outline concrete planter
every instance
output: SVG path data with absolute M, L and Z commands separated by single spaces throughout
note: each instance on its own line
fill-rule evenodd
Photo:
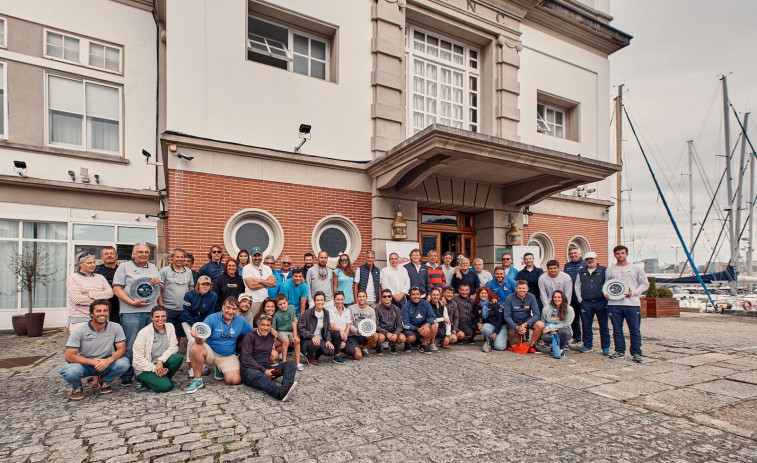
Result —
M 654 318 L 675 317 L 679 317 L 680 315 L 679 301 L 674 298 L 649 298 L 643 297 L 640 299 L 641 305 L 642 318 Z

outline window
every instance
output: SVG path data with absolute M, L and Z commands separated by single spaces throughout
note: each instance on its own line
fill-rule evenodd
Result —
M 443 37 L 426 33 L 413 27 L 407 27 L 408 78 L 409 118 L 412 122 L 408 127 L 411 136 L 433 123 L 437 123 L 475 132 L 479 131 L 479 95 L 480 87 L 479 64 L 479 50 Z
M 93 41 L 89 39 L 68 34 L 45 30 L 45 48 L 44 55 L 49 58 L 57 59 L 114 73 L 121 73 L 122 48 Z
M 45 54 L 48 56 L 68 61 L 79 63 L 79 54 L 80 40 L 74 37 L 58 33 L 47 31 L 46 36 Z
M 120 72 L 120 65 L 121 61 L 120 56 L 120 49 L 92 42 L 90 42 L 89 49 L 89 65 L 95 67 L 101 68 L 116 72 Z
M 7 138 L 7 127 L 8 123 L 7 118 L 8 114 L 7 109 L 7 101 L 6 90 L 7 86 L 6 71 L 6 64 L 0 61 L 0 138 Z
M 349 219 L 340 215 L 333 215 L 325 217 L 319 221 L 314 228 L 311 239 L 313 248 L 316 252 L 326 251 L 332 263 L 336 261 L 340 254 L 348 254 L 353 262 L 360 254 L 361 242 L 361 235 L 356 225 Z
M 559 138 L 567 139 L 575 141 L 579 141 L 579 104 L 575 102 L 543 92 L 537 92 L 537 113 L 536 118 L 537 132 Z
M 224 230 L 224 244 L 229 253 L 235 255 L 242 249 L 249 250 L 254 247 L 258 247 L 262 250 L 262 254 L 278 256 L 283 251 L 284 233 L 279 222 L 266 211 L 255 209 L 246 209 L 235 214 L 227 223 Z
M 571 249 L 578 249 L 581 253 L 582 256 L 591 250 L 590 245 L 588 241 L 585 237 L 581 236 L 575 236 L 569 241 L 567 252 L 569 253 Z
M 92 82 L 48 75 L 48 121 L 49 143 L 52 144 L 113 153 L 120 153 L 120 89 Z
M 7 22 L 5 18 L 0 18 L 0 47 L 4 48 L 7 47 L 7 35 L 6 26 Z
M 552 242 L 548 235 L 542 232 L 536 232 L 531 235 L 528 241 L 528 246 L 533 246 L 538 248 L 539 252 L 534 254 L 535 260 L 535 264 L 538 268 L 548 261 L 554 259 L 554 247 Z
M 320 38 L 251 16 L 248 17 L 248 59 L 253 61 L 324 80 L 329 80 L 329 49 L 330 45 L 328 40 Z
M 130 260 L 134 243 L 146 243 L 154 250 L 154 246 L 157 242 L 156 228 L 145 228 L 139 227 L 76 223 L 72 225 L 73 245 L 73 254 L 84 251 L 92 253 L 99 264 L 100 251 L 106 246 L 116 246 L 117 256 L 119 262 Z M 154 251 L 151 256 L 151 261 L 155 262 L 157 256 Z

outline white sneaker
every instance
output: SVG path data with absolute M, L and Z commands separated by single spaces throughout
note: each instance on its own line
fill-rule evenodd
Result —
M 189 378 L 193 378 L 194 376 L 194 372 L 192 368 L 189 368 L 187 373 Z
M 299 371 L 303 371 L 304 367 L 302 363 L 297 363 L 296 366 L 296 370 Z
M 432 352 L 439 352 L 439 348 L 437 346 L 435 342 L 431 342 L 433 343 L 430 343 L 430 348 Z

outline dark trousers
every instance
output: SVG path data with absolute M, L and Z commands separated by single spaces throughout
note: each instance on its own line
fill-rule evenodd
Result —
M 186 335 L 183 328 L 181 318 L 182 320 L 183 311 L 179 310 L 167 310 L 167 318 L 166 322 L 170 323 L 174 326 L 175 330 L 175 334 L 177 338 L 182 337 L 186 337 Z
M 327 340 L 323 339 L 318 347 L 314 344 L 312 339 L 301 339 L 301 352 L 308 358 L 319 358 L 321 355 L 332 356 L 335 354 L 334 349 L 327 348 L 325 344 Z
M 629 330 L 631 345 L 630 354 L 642 354 L 641 349 L 641 338 L 640 327 L 641 319 L 639 306 L 626 306 L 614 305 L 608 307 L 613 326 L 613 338 L 616 351 L 622 353 L 626 352 L 625 336 L 623 330 L 623 321 L 627 323 Z
M 566 346 L 571 337 L 571 331 L 567 328 L 559 328 L 555 333 L 559 336 L 560 344 L 560 349 L 565 349 Z M 551 345 L 551 336 L 553 332 L 551 331 L 542 335 L 541 338 L 548 346 Z
M 337 331 L 331 331 L 331 341 L 334 346 L 335 351 L 338 353 L 340 349 L 339 348 L 342 342 L 346 343 L 344 348 L 340 350 L 350 357 L 354 356 L 355 352 L 355 347 L 353 343 L 347 342 L 347 339 L 342 339 L 341 333 Z
M 281 390 L 286 387 L 291 386 L 294 382 L 296 371 L 296 366 L 294 362 L 289 361 L 275 365 L 271 365 L 268 369 L 281 369 L 283 374 L 281 385 L 279 385 L 273 380 L 268 377 L 265 373 L 251 367 L 242 366 L 241 371 L 242 382 L 248 386 L 262 391 L 274 398 L 279 399 Z
M 574 319 L 571 325 L 573 335 L 573 339 L 577 342 L 582 342 L 582 329 L 581 327 L 582 323 L 582 318 L 579 316 L 574 316 Z M 574 310 L 574 314 L 580 314 L 581 307 L 581 303 L 578 302 L 577 298 L 574 294 L 572 297 L 571 304 Z
M 583 326 L 583 337 L 584 347 L 593 348 L 593 323 L 595 314 L 598 320 L 601 344 L 602 349 L 610 349 L 609 317 L 608 319 L 607 299 L 597 301 L 588 301 L 584 300 L 581 304 L 580 314 Z

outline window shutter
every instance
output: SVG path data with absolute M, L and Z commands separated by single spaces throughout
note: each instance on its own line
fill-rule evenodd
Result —
M 119 113 L 119 92 L 117 88 L 109 87 L 91 83 L 86 83 L 86 102 L 87 116 L 111 120 L 116 121 L 120 120 Z
M 49 96 L 49 107 L 52 109 L 79 114 L 83 114 L 84 108 L 82 98 L 82 82 L 69 79 L 62 78 L 55 76 L 49 76 L 48 86 Z

